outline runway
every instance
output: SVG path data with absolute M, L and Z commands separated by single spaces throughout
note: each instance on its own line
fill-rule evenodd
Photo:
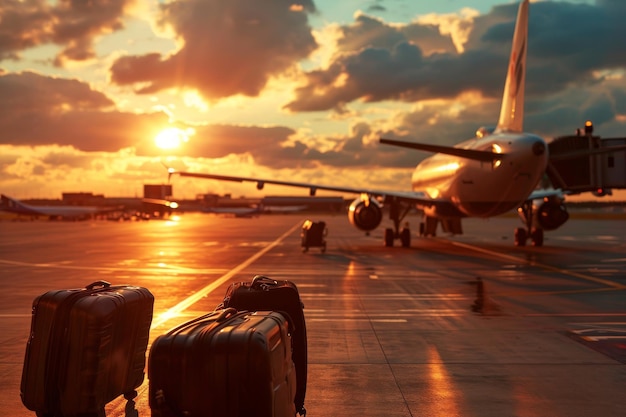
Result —
M 305 305 L 309 352 L 309 374 L 305 406 L 309 417 L 502 416 L 626 416 L 623 394 L 626 383 L 626 229 L 622 220 L 571 220 L 558 231 L 546 233 L 545 247 L 515 248 L 512 236 L 519 220 L 510 218 L 464 221 L 465 236 L 424 238 L 413 237 L 412 248 L 384 248 L 382 228 L 367 236 L 350 226 L 345 215 L 269 215 L 250 219 L 186 213 L 177 221 L 123 222 L 0 222 L 0 328 L 0 415 L 33 416 L 20 402 L 19 388 L 33 298 L 50 289 L 82 287 L 96 280 L 145 286 L 156 296 L 151 339 L 182 322 L 214 309 L 221 301 L 228 284 L 260 274 L 296 282 Z M 305 219 L 326 221 L 329 230 L 326 254 L 314 248 L 302 254 L 299 229 Z M 107 405 L 107 416 L 149 416 L 146 379 L 132 408 L 121 398 Z M 416 231 L 419 218 L 408 219 Z M 484 290 L 479 294 L 478 277 Z

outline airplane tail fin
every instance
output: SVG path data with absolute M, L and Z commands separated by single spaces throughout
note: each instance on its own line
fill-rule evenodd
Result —
M 0 208 L 4 209 L 9 207 L 10 205 L 11 199 L 3 194 L 1 195 L 0 196 Z
M 36 214 L 31 208 L 18 200 L 2 194 L 0 197 L 0 209 L 4 211 L 23 214 Z
M 523 0 L 520 4 L 515 29 L 512 46 L 511 54 L 504 91 L 500 116 L 496 131 L 523 132 L 524 106 L 524 98 L 528 31 L 528 16 L 529 0 Z

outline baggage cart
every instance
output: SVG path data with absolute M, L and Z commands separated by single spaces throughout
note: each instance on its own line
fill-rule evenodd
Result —
M 321 252 L 325 254 L 326 248 L 326 242 L 325 238 L 328 232 L 324 221 L 314 222 L 310 220 L 306 220 L 302 225 L 301 236 L 301 245 L 305 254 L 310 247 L 321 247 Z

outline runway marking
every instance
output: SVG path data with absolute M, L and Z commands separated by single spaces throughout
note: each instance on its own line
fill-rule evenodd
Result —
M 618 290 L 623 290 L 623 288 L 605 288 L 584 289 L 572 290 L 546 291 L 521 291 L 493 292 L 489 293 L 493 295 L 504 296 L 537 296 L 565 295 L 582 294 L 587 294 L 605 292 L 610 292 Z
M 626 289 L 626 286 L 607 280 L 563 269 L 514 256 L 504 254 L 464 243 L 446 240 L 448 242 L 456 246 L 497 257 L 511 261 L 520 262 L 529 265 L 539 267 L 543 269 L 562 274 L 605 285 L 612 288 L 621 290 Z
M 363 299 L 372 300 L 391 300 L 434 301 L 462 301 L 474 298 L 464 295 L 448 295 L 426 294 L 406 294 L 374 295 L 334 294 L 301 294 L 302 299 L 313 299 L 317 301 L 322 300 L 359 300 Z
M 601 261 L 601 262 L 608 263 L 617 263 L 626 262 L 626 258 L 617 258 L 613 259 L 606 259 Z
M 626 317 L 626 313 L 527 313 L 521 315 L 524 317 Z M 572 324 L 578 324 L 577 322 Z
M 43 268 L 63 269 L 74 270 L 82 270 L 104 272 L 138 272 L 160 274 L 166 273 L 187 274 L 210 274 L 223 273 L 224 269 L 198 269 L 175 266 L 163 263 L 154 264 L 156 267 L 136 268 L 122 266 L 118 267 L 101 267 L 87 266 L 67 265 L 62 262 L 56 263 L 34 263 L 8 260 L 4 259 L 0 259 L 0 264 L 16 266 L 21 266 Z
M 301 227 L 301 222 L 299 222 L 275 240 L 264 247 L 258 252 L 206 286 L 180 302 L 163 313 L 161 313 L 157 319 L 152 322 L 151 329 L 155 329 L 171 319 L 177 316 L 192 305 L 210 293 L 261 257 L 270 250 L 274 248 L 297 228 Z
M 314 322 L 347 322 L 345 321 L 354 322 L 368 322 L 389 323 L 407 323 L 407 319 L 372 319 L 344 318 L 346 319 L 338 318 L 310 318 L 309 321 Z
M 463 310 L 442 310 L 434 309 L 432 310 L 422 310 L 408 311 L 396 313 L 390 313 L 368 314 L 364 312 L 338 314 L 334 312 L 305 314 L 306 318 L 319 319 L 328 316 L 332 316 L 332 318 L 338 318 L 337 315 L 346 319 L 357 317 L 380 318 L 392 317 L 399 318 L 397 317 L 436 316 L 451 316 L 468 315 L 467 311 Z
M 583 340 L 587 341 L 594 342 L 605 340 L 613 340 L 626 339 L 626 335 L 621 335 L 623 336 L 580 336 Z
M 450 313 L 466 313 L 468 309 L 440 309 L 434 308 L 432 309 L 402 309 L 396 310 L 400 313 L 384 313 L 370 314 L 367 316 L 388 316 L 407 315 L 402 313 L 433 314 Z M 337 312 L 336 310 L 318 309 L 307 309 L 304 310 L 306 316 L 317 315 L 324 315 L 326 314 L 336 316 Z M 362 315 L 366 313 L 363 310 L 355 309 L 348 309 L 343 311 L 343 316 Z

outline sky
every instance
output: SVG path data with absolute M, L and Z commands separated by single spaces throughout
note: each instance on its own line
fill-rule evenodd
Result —
M 429 154 L 378 144 L 379 137 L 452 145 L 472 137 L 478 127 L 496 125 L 518 3 L 506 0 L 441 0 L 436 2 L 408 0 L 173 0 L 0 0 L 0 192 L 19 198 L 60 198 L 62 192 L 91 192 L 108 196 L 142 196 L 143 185 L 167 182 L 166 166 L 184 170 L 398 190 L 409 190 L 412 168 Z M 549 138 L 572 133 L 590 119 L 600 137 L 626 137 L 626 55 L 623 51 L 626 34 L 626 3 L 622 0 L 568 0 L 531 2 L 524 130 Z M 175 198 L 192 198 L 201 193 L 259 196 L 255 185 L 173 177 Z M 307 193 L 303 190 L 267 186 L 263 195 Z

